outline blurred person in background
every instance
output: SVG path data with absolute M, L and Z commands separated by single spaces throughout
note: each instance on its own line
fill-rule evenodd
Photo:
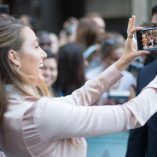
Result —
M 83 55 L 88 64 L 86 66 L 86 70 L 87 72 L 90 68 L 91 69 L 97 65 L 99 61 L 97 57 L 98 57 L 98 51 L 97 51 L 99 47 L 99 41 L 100 37 L 102 34 L 101 29 L 100 31 L 99 27 L 95 21 L 88 17 L 84 17 L 80 19 L 79 18 L 78 29 L 77 27 L 76 38 L 76 42 L 80 44 L 84 47 L 85 50 Z
M 21 14 L 18 19 L 23 23 L 26 25 L 27 25 L 32 29 L 34 29 L 32 30 L 36 33 L 38 29 L 37 28 L 37 20 L 36 22 L 37 19 L 33 16 L 26 14 Z
M 90 46 L 88 46 L 88 49 L 87 47 L 84 53 L 84 57 L 87 61 L 88 64 L 86 66 L 86 71 L 88 71 L 90 69 L 94 68 L 100 61 L 99 62 L 99 58 L 98 54 L 99 55 L 98 51 L 99 47 L 99 41 L 102 35 L 103 36 L 105 34 L 106 30 L 106 25 L 105 21 L 99 13 L 95 12 L 92 12 L 88 13 L 85 17 L 90 19 L 95 22 L 98 28 L 98 34 L 96 36 L 98 37 L 96 37 L 97 39 L 95 40 L 95 44 L 90 44 Z
M 41 48 L 46 49 L 52 50 L 50 51 L 54 54 L 57 54 L 59 47 L 59 40 L 57 35 L 51 32 L 51 33 L 47 31 L 43 30 L 39 31 L 37 34 L 39 39 L 39 43 L 41 47 Z
M 155 25 L 157 25 L 157 5 L 154 5 L 152 8 L 151 13 L 152 17 L 151 18 L 151 23 Z
M 99 40 L 99 36 L 101 33 L 98 26 L 95 21 L 94 21 L 87 17 L 82 17 L 84 18 L 79 19 L 79 21 L 76 34 L 76 42 L 78 42 L 80 44 L 86 49 L 92 45 L 96 44 L 96 42 L 97 44 Z
M 39 40 L 39 44 L 42 49 L 51 49 L 51 41 L 49 32 L 48 32 L 44 30 L 40 31 L 37 33 L 37 35 Z M 54 53 L 53 50 L 52 53 Z
M 151 14 L 152 15 L 151 18 L 151 22 L 149 26 L 147 27 L 157 27 L 157 5 L 156 5 L 152 7 Z M 154 52 L 147 56 L 146 57 L 144 64 L 145 65 L 149 64 L 151 62 L 155 61 L 157 58 L 157 54 L 154 50 Z
M 94 75 L 96 75 L 105 69 L 112 64 L 118 59 L 119 59 L 122 54 L 124 42 L 125 41 L 123 37 L 123 44 L 119 42 L 118 41 L 117 39 L 118 35 L 115 35 L 111 33 L 108 33 L 104 35 L 104 38 L 103 36 L 100 43 L 99 52 L 100 62 L 98 66 L 92 69 L 87 72 L 87 79 L 91 79 Z
M 71 94 L 73 91 L 81 87 L 85 82 L 84 63 L 83 53 L 84 49 L 83 48 L 80 44 L 76 43 L 68 43 L 61 47 L 60 48 L 58 52 L 58 76 L 55 85 L 55 91 L 56 91 L 58 96 L 63 96 Z
M 44 60 L 43 65 L 43 69 L 42 67 L 43 73 L 43 75 L 45 79 L 47 85 L 50 91 L 51 93 L 53 89 L 53 86 L 57 78 L 58 72 L 57 66 L 58 66 L 57 60 L 57 56 L 53 53 L 52 54 L 51 50 L 47 49 L 43 50 L 46 52 L 47 56 L 48 57 Z
M 53 33 L 49 33 L 49 37 L 51 42 L 51 44 L 50 48 L 53 53 L 57 54 L 59 47 L 59 40 L 57 35 Z
M 97 26 L 98 24 L 99 30 L 102 32 L 100 33 L 105 33 L 106 31 L 106 25 L 105 21 L 99 13 L 95 12 L 91 12 L 89 13 L 85 16 L 91 19 L 96 22 Z
M 31 21 L 31 17 L 29 15 L 23 14 L 19 17 L 19 20 L 21 20 L 23 24 L 24 23 L 25 25 L 29 25 L 27 26 L 32 27 Z
M 61 30 L 59 34 L 59 45 L 62 46 L 68 43 L 73 42 L 76 40 L 76 32 L 78 24 L 78 19 L 74 17 L 69 17 L 63 24 L 63 28 Z
M 86 78 L 89 79 L 90 79 L 102 72 L 105 69 L 114 63 L 122 56 L 123 52 L 124 42 L 125 42 L 124 38 L 121 34 L 117 33 L 113 32 L 115 33 L 107 33 L 102 40 L 100 46 L 100 51 L 99 49 L 100 55 L 100 65 L 99 65 L 95 68 L 90 70 L 87 74 Z M 136 80 L 134 76 L 129 72 L 126 70 L 124 71 L 123 72 L 123 78 L 118 81 L 111 89 L 110 92 L 104 93 L 97 103 L 95 104 L 98 105 L 113 105 L 124 102 L 128 100 L 133 98 L 135 95 Z M 114 97 L 108 94 L 112 92 L 113 94 L 113 90 L 116 95 Z M 123 101 L 121 100 L 124 99 Z M 110 96 L 110 100 L 109 98 Z
M 151 118 L 143 127 L 136 129 L 130 131 L 130 135 L 128 141 L 126 156 L 127 157 L 157 157 L 157 148 L 156 150 L 157 142 L 157 113 L 155 113 Z M 155 52 L 152 52 L 146 57 L 147 65 L 140 71 L 138 75 L 137 86 L 137 91 L 136 89 L 137 95 L 138 95 L 145 86 L 156 76 L 157 72 L 157 59 L 156 54 L 157 52 L 153 51 Z M 151 20 L 152 26 L 156 26 L 157 24 L 157 5 L 156 5 L 152 7 L 152 16 Z

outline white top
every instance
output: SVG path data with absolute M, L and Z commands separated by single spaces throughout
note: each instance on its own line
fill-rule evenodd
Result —
M 86 157 L 86 143 L 83 137 L 102 135 L 121 131 L 137 127 L 143 125 L 157 110 L 157 94 L 156 90 L 157 86 L 157 77 L 152 83 L 147 86 L 151 88 L 145 88 L 139 96 L 128 102 L 123 105 L 109 106 L 91 106 L 98 97 L 115 83 L 121 76 L 121 75 L 114 65 L 105 70 L 102 74 L 87 82 L 85 85 L 68 96 L 60 98 L 50 98 L 44 97 L 40 99 L 33 97 L 28 97 L 24 96 L 12 85 L 7 85 L 6 90 L 8 95 L 9 103 L 8 109 L 5 114 L 2 128 L 0 134 L 0 143 L 7 157 Z

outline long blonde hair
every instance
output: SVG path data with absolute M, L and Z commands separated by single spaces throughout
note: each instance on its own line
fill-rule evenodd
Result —
M 29 83 L 29 78 L 26 76 L 12 64 L 10 62 L 8 58 L 8 53 L 10 49 L 17 50 L 19 50 L 21 47 L 23 43 L 23 39 L 20 35 L 21 31 L 27 26 L 23 24 L 16 19 L 12 17 L 8 16 L 0 16 L 0 120 L 4 119 L 3 118 L 4 113 L 7 109 L 7 105 L 8 105 L 5 88 L 6 84 L 13 84 L 21 91 L 26 95 L 28 96 L 37 95 L 35 96 L 45 95 L 49 96 L 50 95 L 47 87 L 44 81 L 45 80 L 40 80 L 39 79 L 40 83 L 38 88 L 31 87 L 31 85 Z M 31 88 L 33 89 L 31 90 L 27 90 Z

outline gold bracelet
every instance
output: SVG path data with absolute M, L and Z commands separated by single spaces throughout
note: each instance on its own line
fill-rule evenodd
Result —
M 130 39 L 131 39 L 135 36 L 131 33 L 129 33 L 127 37 Z

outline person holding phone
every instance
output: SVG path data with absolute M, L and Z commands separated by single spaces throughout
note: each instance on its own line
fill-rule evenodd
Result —
M 144 125 L 148 120 L 157 110 L 157 77 L 135 98 L 122 105 L 110 106 L 91 106 L 94 102 L 94 101 L 100 97 L 102 93 L 109 89 L 117 80 L 121 78 L 121 73 L 135 57 L 147 54 L 149 51 L 136 51 L 133 34 L 142 27 L 135 27 L 135 15 L 129 19 L 128 26 L 128 36 L 124 48 L 124 52 L 120 59 L 101 73 L 101 74 L 86 82 L 84 86 L 76 90 L 70 95 L 64 97 L 54 98 L 49 95 L 42 73 L 43 62 L 46 57 L 46 53 L 40 48 L 36 35 L 29 27 L 22 24 L 10 17 L 0 17 L 0 90 L 0 118 L 1 122 L 0 133 L 0 145 L 6 156 L 17 157 L 46 157 L 50 156 L 61 157 L 85 157 L 86 155 L 87 146 L 84 137 L 103 135 L 126 130 Z
M 157 142 L 157 113 L 155 113 L 151 118 L 143 127 L 136 129 L 131 130 L 130 133 L 128 141 L 127 149 L 126 153 L 126 157 L 157 157 L 157 148 L 156 150 Z M 157 60 L 153 59 L 154 60 L 153 62 L 152 59 L 149 61 L 149 64 L 147 62 L 147 66 L 144 67 L 139 73 L 137 83 L 137 94 L 139 94 L 144 87 L 156 76 L 157 72 Z M 154 5 L 152 9 L 152 18 L 151 22 L 155 25 L 157 25 L 157 5 Z M 153 51 L 154 56 L 157 52 L 157 51 Z M 148 55 L 148 60 L 149 60 L 149 56 Z

